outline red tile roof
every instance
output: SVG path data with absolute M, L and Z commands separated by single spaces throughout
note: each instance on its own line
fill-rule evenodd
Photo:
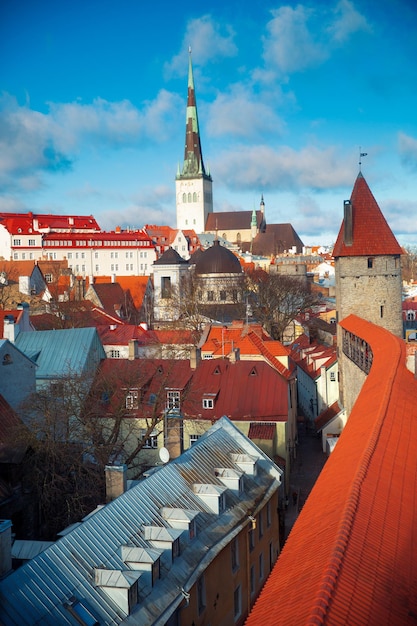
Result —
M 346 245 L 344 241 L 344 220 L 342 224 L 333 251 L 333 257 L 380 255 L 402 255 L 402 250 L 393 234 L 363 176 L 359 173 L 352 192 L 351 198 L 353 217 L 353 245 Z
M 280 372 L 283 376 L 287 377 L 291 375 L 291 371 L 283 363 L 288 361 L 289 351 L 281 342 L 273 340 L 264 330 L 261 325 L 234 324 L 231 326 L 212 326 L 205 342 L 201 348 L 202 353 L 211 354 L 212 358 L 221 358 L 227 356 L 234 350 L 238 349 L 242 360 L 251 357 L 261 357 Z
M 317 416 L 314 421 L 315 425 L 317 431 L 319 431 L 325 427 L 342 409 L 337 401 Z
M 150 280 L 150 276 L 121 276 L 117 275 L 117 282 L 122 288 L 125 291 L 129 290 L 136 308 L 138 309 L 142 306 L 147 287 Z M 94 278 L 94 284 L 106 284 L 111 283 L 111 276 L 98 276 Z
M 271 423 L 251 423 L 249 429 L 248 438 L 252 440 L 258 439 L 267 440 L 273 440 L 276 432 L 275 424 Z
M 246 626 L 330 625 L 341 624 L 394 625 L 415 623 L 417 614 L 417 464 L 417 381 L 405 366 L 405 343 L 382 328 L 351 315 L 341 322 L 341 327 L 370 343 L 373 353 L 373 364 L 337 445 L 327 462 L 299 516 L 276 564 L 247 621 Z
M 100 231 L 100 228 L 93 216 L 72 216 L 45 214 L 21 213 L 6 213 L 4 212 L 0 214 L 0 221 L 10 233 L 17 234 L 30 234 L 34 232 L 45 231 L 50 229 L 52 232 L 66 230 Z
M 193 376 L 189 393 L 184 404 L 184 410 L 187 415 L 200 417 L 209 420 L 217 419 L 225 415 L 233 421 L 243 420 L 264 422 L 269 421 L 286 421 L 288 417 L 288 382 L 279 372 L 264 361 L 237 361 L 233 363 L 225 359 L 205 360 L 200 362 Z M 205 394 L 216 394 L 216 400 L 213 409 L 203 408 L 202 401 Z

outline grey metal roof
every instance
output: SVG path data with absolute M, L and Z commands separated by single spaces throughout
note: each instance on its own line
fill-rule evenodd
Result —
M 101 359 L 105 358 L 105 353 L 95 328 L 75 328 L 69 329 L 37 331 L 20 333 L 16 339 L 16 345 L 22 352 L 35 361 L 38 366 L 36 373 L 36 379 L 56 379 L 71 373 L 83 374 L 98 364 Z
M 44 624 L 79 625 L 77 619 L 64 604 L 75 597 L 99 624 L 131 624 L 136 626 L 164 624 L 184 598 L 182 591 L 189 591 L 203 571 L 223 548 L 237 535 L 261 501 L 263 505 L 279 487 L 282 471 L 224 416 L 188 450 L 150 475 L 112 502 L 86 518 L 84 522 L 39 555 L 0 582 L 0 622 L 2 626 Z M 127 550 L 123 546 L 142 548 L 136 553 L 146 553 L 149 562 L 161 555 L 161 575 L 152 588 L 142 570 L 139 580 L 139 601 L 131 615 L 96 582 L 107 584 L 109 580 L 133 581 L 138 570 L 121 559 Z M 190 519 L 196 514 L 197 533 L 195 538 L 190 539 L 187 532 L 180 533 L 181 553 L 172 563 L 167 554 L 145 539 L 145 527 L 154 526 L 173 530 L 164 507 L 188 510 Z M 244 491 L 239 493 L 227 488 L 225 510 L 220 514 L 213 513 L 202 497 L 193 491 L 193 484 L 211 484 L 224 487 L 217 468 L 229 468 L 241 474 L 244 460 L 257 463 L 257 471 L 255 476 L 249 471 L 244 474 Z M 103 570 L 109 570 L 109 576 L 104 581 Z M 153 535 L 148 529 L 147 536 Z

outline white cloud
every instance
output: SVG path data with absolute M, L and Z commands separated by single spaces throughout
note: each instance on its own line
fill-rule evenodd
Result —
M 285 77 L 292 73 L 304 70 L 309 67 L 317 66 L 327 60 L 335 48 L 343 44 L 355 33 L 361 31 L 370 31 L 371 29 L 365 17 L 360 14 L 349 0 L 341 0 L 331 12 L 325 6 L 312 8 L 300 4 L 293 8 L 289 6 L 283 6 L 271 12 L 273 17 L 267 24 L 267 35 L 263 38 L 264 50 L 264 59 L 267 67 L 273 68 Z
M 229 187 L 244 189 L 277 189 L 283 191 L 292 191 L 300 188 L 322 190 L 337 188 L 341 186 L 352 185 L 352 172 L 345 158 L 338 158 L 336 148 L 332 147 L 321 149 L 314 146 L 308 146 L 297 151 L 289 147 L 282 147 L 276 150 L 271 147 L 263 145 L 257 145 L 251 147 L 241 146 L 220 155 L 216 162 L 215 170 L 219 172 L 218 177 L 219 182 L 224 181 Z
M 162 142 L 166 140 L 177 123 L 177 117 L 182 110 L 182 99 L 178 96 L 161 89 L 154 101 L 145 102 L 142 111 L 134 107 L 129 101 L 113 102 L 97 99 L 90 104 L 84 104 L 80 102 L 64 103 L 50 103 L 48 113 L 42 113 L 19 105 L 16 99 L 6 94 L 0 98 L 0 183 L 6 188 L 34 189 L 42 185 L 42 173 L 46 171 L 53 172 L 66 171 L 72 167 L 74 160 L 84 147 L 99 147 L 108 146 L 115 148 L 140 145 L 146 142 Z
M 165 65 L 165 69 L 167 73 L 182 76 L 188 67 L 184 62 L 185 53 L 191 45 L 193 58 L 198 59 L 199 65 L 203 65 L 210 61 L 217 60 L 227 57 L 234 57 L 237 53 L 237 48 L 234 42 L 234 32 L 231 26 L 225 24 L 219 25 L 209 14 L 189 21 L 186 30 L 183 40 L 180 53 L 173 58 L 171 62 Z
M 412 170 L 417 170 L 417 139 L 414 138 L 404 133 L 400 132 L 398 136 L 398 147 L 401 160 L 403 164 Z
M 272 11 L 273 18 L 267 25 L 268 34 L 264 39 L 264 57 L 267 65 L 274 66 L 285 74 L 299 71 L 323 61 L 327 55 L 321 44 L 315 40 L 308 27 L 308 22 L 313 13 L 312 9 L 299 5 L 294 9 L 288 6 L 284 6 Z
M 227 135 L 232 137 L 249 138 L 258 137 L 263 134 L 274 135 L 281 134 L 284 126 L 283 122 L 270 105 L 263 103 L 258 96 L 242 85 L 234 85 L 229 93 L 219 94 L 216 99 L 211 105 L 208 112 L 206 125 L 209 132 L 215 136 Z
M 335 21 L 327 28 L 331 38 L 334 42 L 343 43 L 349 38 L 349 36 L 357 32 L 364 31 L 370 32 L 372 30 L 370 25 L 364 16 L 359 13 L 355 8 L 354 4 L 348 0 L 341 0 L 334 9 Z

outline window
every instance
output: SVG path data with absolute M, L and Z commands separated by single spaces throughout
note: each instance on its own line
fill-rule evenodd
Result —
M 264 565 L 263 560 L 263 556 L 262 552 L 259 556 L 259 578 L 261 581 L 264 577 Z
M 197 202 L 197 195 L 195 191 L 193 194 L 193 202 Z
M 226 299 L 226 291 L 222 290 L 220 292 L 220 299 L 221 301 L 225 301 Z
M 232 571 L 234 572 L 238 569 L 239 565 L 239 559 L 238 542 L 237 538 L 236 538 L 232 540 L 231 545 L 231 561 Z
M 380 317 L 383 318 L 384 314 L 384 307 L 382 304 L 380 307 Z
M 99 272 L 99 265 L 96 264 L 95 267 L 95 271 L 98 272 Z
M 13 241 L 13 245 L 16 246 L 20 246 L 21 244 L 21 240 L 19 239 L 14 239 Z
M 2 364 L 5 365 L 9 365 L 13 363 L 13 361 L 11 355 L 8 353 L 6 353 L 3 358 Z
M 187 197 L 186 193 L 183 193 L 183 203 L 186 203 L 187 201 Z
M 126 409 L 138 409 L 138 399 L 139 397 L 138 390 L 132 389 L 130 389 L 126 397 Z
M 213 409 L 214 407 L 214 400 L 210 398 L 203 398 L 203 408 L 206 409 Z
M 46 283 L 52 283 L 52 274 L 47 273 L 44 275 Z
M 267 522 L 267 527 L 270 527 L 272 522 L 271 511 L 271 501 L 268 501 L 266 510 Z
M 168 391 L 167 394 L 167 410 L 170 411 L 178 411 L 180 408 L 180 392 L 178 391 Z
M 29 239 L 28 244 L 29 242 L 29 246 L 34 246 L 36 245 L 36 241 L 33 239 Z
M 214 292 L 212 291 L 208 291 L 207 296 L 207 300 L 210 301 L 214 301 Z
M 250 528 L 249 533 L 249 548 L 252 552 L 255 546 L 255 532 L 253 528 Z
M 336 376 L 335 372 L 330 372 L 330 381 L 334 381 L 332 382 L 336 381 Z
M 143 443 L 143 448 L 146 449 L 158 449 L 157 433 L 158 432 L 154 431 L 147 437 L 145 437 L 147 432 L 145 429 L 141 429 L 141 436 L 139 440 L 138 439 L 138 443 Z
M 110 358 L 120 358 L 120 350 L 116 349 L 112 349 L 111 351 L 110 349 Z
M 171 277 L 161 277 L 161 298 L 166 299 L 171 297 Z
M 263 535 L 263 518 L 262 511 L 260 511 L 259 514 L 257 522 L 258 524 L 258 533 L 259 539 L 261 539 Z
M 240 616 L 241 614 L 241 586 L 239 585 L 234 591 L 234 617 L 236 621 Z
M 374 262 L 373 258 L 368 258 L 367 261 L 367 266 L 369 269 L 373 268 L 373 260 Z
M 189 437 L 189 443 L 190 447 L 195 443 L 196 443 L 201 436 L 201 435 L 194 434 L 190 434 Z
M 255 590 L 255 568 L 253 564 L 250 569 L 250 592 L 251 596 L 254 594 Z
M 67 257 L 68 259 L 72 259 L 72 252 L 68 252 Z
M 197 597 L 198 613 L 201 614 L 205 608 L 206 604 L 206 599 L 205 584 L 204 577 L 202 576 L 198 579 L 197 584 Z

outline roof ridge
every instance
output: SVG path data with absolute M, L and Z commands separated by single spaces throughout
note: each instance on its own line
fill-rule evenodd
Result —
M 306 623 L 311 625 L 324 622 L 333 594 L 344 558 L 360 496 L 361 488 L 377 445 L 386 413 L 389 405 L 389 400 L 399 364 L 402 356 L 402 351 L 395 336 L 391 338 L 392 348 L 390 370 L 387 376 L 385 391 L 380 398 L 379 416 L 362 455 L 362 461 L 354 479 L 345 507 L 342 513 L 332 552 L 324 569 L 321 582 L 309 618 Z M 362 387 L 370 386 L 372 379 L 372 366 L 369 374 Z M 343 323 L 360 319 L 352 313 L 341 324 L 344 328 Z

